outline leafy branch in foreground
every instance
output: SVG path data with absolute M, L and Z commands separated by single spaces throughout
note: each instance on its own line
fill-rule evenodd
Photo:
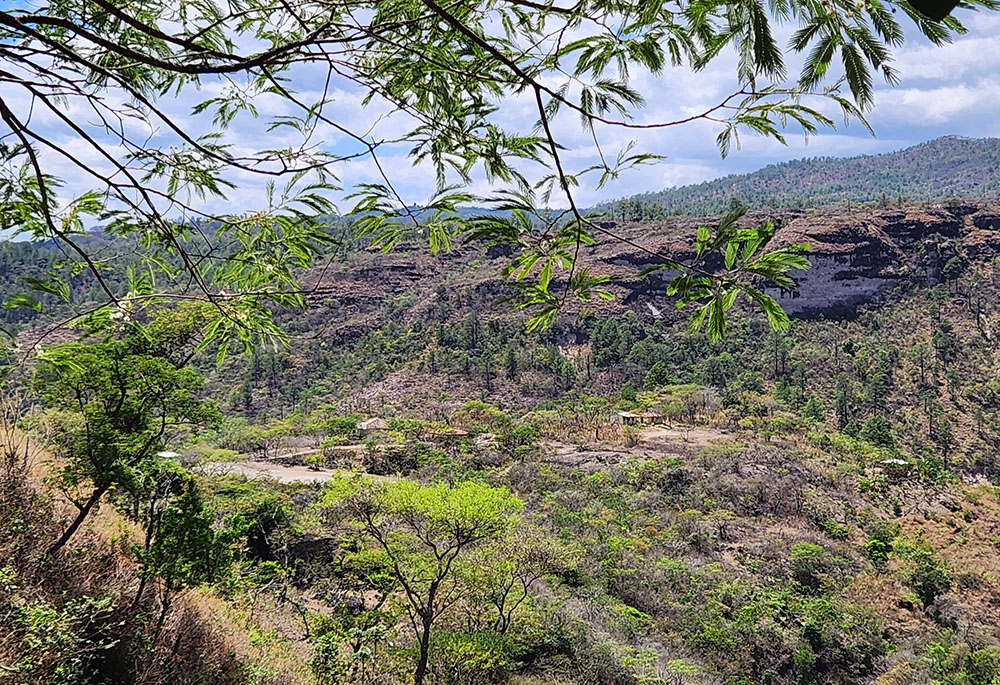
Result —
M 689 270 L 673 278 L 667 287 L 667 293 L 678 297 L 677 308 L 699 304 L 689 322 L 689 331 L 700 331 L 706 324 L 711 339 L 716 342 L 724 336 L 726 328 L 726 312 L 733 307 L 741 293 L 764 311 L 772 328 L 778 331 L 789 328 L 789 319 L 776 300 L 757 287 L 763 284 L 776 286 L 784 290 L 793 290 L 795 283 L 789 272 L 793 269 L 807 269 L 810 262 L 802 255 L 811 248 L 806 244 L 797 244 L 768 251 L 766 247 L 775 236 L 776 226 L 770 221 L 756 228 L 739 228 L 736 222 L 746 213 L 743 208 L 727 214 L 714 232 L 704 225 L 698 229 L 695 245 L 696 257 Z M 713 257 L 722 261 L 722 270 L 709 270 Z
M 426 0 L 373 1 L 249 0 L 229 4 L 200 0 L 43 0 L 35 4 L 9 3 L 0 10 L 0 228 L 65 249 L 67 269 L 90 271 L 101 292 L 92 302 L 72 302 L 73 319 L 88 313 L 112 326 L 116 316 L 135 318 L 144 307 L 169 301 L 200 299 L 216 311 L 209 333 L 224 354 L 231 340 L 250 348 L 261 340 L 285 341 L 271 310 L 305 306 L 302 272 L 326 257 L 341 179 L 349 179 L 358 233 L 388 248 L 407 232 L 422 232 L 433 250 L 446 249 L 457 234 L 507 235 L 503 222 L 463 221 L 453 210 L 478 200 L 467 189 L 484 180 L 500 198 L 525 197 L 542 222 L 535 285 L 524 292 L 545 311 L 538 324 L 549 321 L 570 292 L 599 298 L 605 280 L 577 264 L 583 247 L 602 231 L 577 203 L 577 187 L 590 182 L 599 187 L 659 157 L 636 141 L 618 141 L 621 130 L 634 134 L 703 120 L 717 124 L 724 155 L 744 130 L 783 142 L 789 126 L 809 135 L 834 123 L 825 106 L 838 107 L 846 120 L 861 120 L 874 103 L 874 75 L 896 82 L 891 52 L 905 39 L 895 9 L 931 41 L 940 45 L 966 30 L 956 18 L 930 19 L 903 0 L 696 0 L 682 4 L 611 0 L 541 3 L 524 0 L 448 3 Z M 648 95 L 638 87 L 670 88 L 666 69 L 702 70 L 729 51 L 738 56 L 726 96 L 711 102 L 683 102 L 695 113 L 675 120 L 643 111 Z M 394 149 L 431 172 L 436 198 L 421 204 L 402 183 L 410 181 L 385 162 Z M 593 142 L 591 158 L 574 169 L 564 125 L 566 116 Z M 126 255 L 98 254 L 85 232 L 94 225 L 129 244 Z M 996 10 L 998 0 L 964 0 L 961 8 Z M 788 58 L 801 53 L 804 66 L 797 78 L 786 75 Z M 51 282 L 49 293 L 63 292 L 59 270 L 38 280 Z M 19 298 L 7 305 L 37 309 L 38 299 Z M 787 48 L 778 43 L 782 27 L 794 32 Z M 570 285 L 562 296 L 549 296 L 556 281 Z M 119 278 L 130 263 L 142 278 Z M 551 202 L 567 212 L 545 212 Z
M 541 213 L 532 209 L 531 196 L 509 196 L 493 199 L 500 213 L 473 217 L 465 226 L 466 241 L 482 240 L 495 244 L 515 245 L 518 253 L 505 267 L 502 274 L 515 293 L 502 301 L 523 309 L 532 309 L 533 313 L 527 324 L 529 330 L 550 325 L 570 297 L 583 302 L 614 297 L 609 288 L 614 279 L 578 263 L 579 249 L 594 244 L 594 239 L 579 229 L 581 224 L 607 235 L 608 239 L 628 242 L 656 264 L 640 272 L 640 277 L 663 270 L 680 272 L 667 284 L 666 293 L 678 299 L 678 309 L 697 302 L 700 306 L 691 318 L 691 332 L 702 329 L 707 320 L 709 333 L 713 340 L 719 340 L 725 333 L 725 313 L 733 307 L 740 293 L 763 310 L 774 330 L 783 330 L 789 326 L 788 318 L 775 299 L 761 291 L 761 287 L 771 286 L 792 290 L 796 284 L 789 274 L 792 269 L 807 269 L 810 262 L 802 255 L 811 248 L 803 243 L 767 251 L 777 229 L 771 221 L 755 228 L 742 228 L 737 224 L 747 211 L 742 207 L 727 214 L 713 232 L 707 226 L 698 229 L 694 247 L 694 259 L 686 260 L 633 243 L 598 221 L 599 215 L 577 219 L 571 212 Z M 560 282 L 556 279 L 560 270 L 567 274 Z

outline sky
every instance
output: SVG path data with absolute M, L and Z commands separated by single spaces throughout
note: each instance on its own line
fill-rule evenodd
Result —
M 936 47 L 918 35 L 913 26 L 905 26 L 908 42 L 894 54 L 901 81 L 896 87 L 880 82 L 869 120 L 876 132 L 875 138 L 856 122 L 806 138 L 793 128 L 787 135 L 787 145 L 747 133 L 742 136 L 742 145 L 723 160 L 714 141 L 721 126 L 701 120 L 678 127 L 641 132 L 612 129 L 602 132 L 602 147 L 609 156 L 634 138 L 638 150 L 665 156 L 663 162 L 627 173 L 604 188 L 586 182 L 577 192 L 577 203 L 586 206 L 608 199 L 709 180 L 730 174 L 748 172 L 774 162 L 812 156 L 847 156 L 893 151 L 947 134 L 974 137 L 1000 136 L 1000 51 L 995 48 L 1000 32 L 1000 13 L 986 14 L 959 9 L 955 13 L 970 31 L 950 45 Z M 666 70 L 662 75 L 638 74 L 634 83 L 648 100 L 637 116 L 638 122 L 672 120 L 701 112 L 737 88 L 734 55 L 724 54 L 703 72 L 694 73 L 684 68 Z M 377 121 L 373 136 L 390 138 L 407 130 L 408 122 L 401 116 L 391 116 L 383 105 L 362 106 L 362 93 L 348 84 L 333 82 L 333 101 L 325 111 L 332 119 L 348 123 Z M 414 167 L 407 155 L 409 144 L 385 148 L 380 161 L 408 203 L 422 204 L 435 192 L 434 174 L 426 167 Z M 24 116 L 31 110 L 32 124 L 39 132 L 51 135 L 60 147 L 76 151 L 84 162 L 99 169 L 105 163 L 75 136 L 60 127 L 55 115 L 33 108 L 23 97 L 12 101 Z M 592 138 L 580 129 L 575 115 L 560 115 L 554 123 L 558 139 L 567 146 L 564 159 L 571 168 L 582 168 L 599 160 Z M 241 173 L 234 178 L 241 188 L 222 199 L 209 199 L 201 205 L 208 211 L 248 211 L 261 199 L 264 179 Z M 279 147 L 288 134 L 263 131 L 258 124 L 231 126 L 224 136 L 234 149 L 249 151 L 264 146 Z M 192 104 L 222 90 L 219 85 L 208 83 L 202 89 L 162 103 L 175 117 L 191 122 L 192 130 L 209 130 L 203 119 L 188 119 Z M 81 192 L 94 184 L 85 174 L 50 151 L 43 152 L 49 170 L 66 180 L 67 194 Z M 505 101 L 497 117 L 500 124 L 522 130 L 537 118 L 531 101 L 516 98 Z M 373 161 L 363 158 L 343 164 L 339 171 L 344 186 L 381 180 Z M 352 151 L 351 141 L 327 126 L 319 131 L 317 142 L 332 152 Z M 320 90 L 319 75 L 305 71 L 295 74 L 294 84 L 304 97 Z M 264 96 L 255 103 L 265 114 L 288 113 L 286 102 Z M 163 129 L 149 130 L 135 123 L 134 135 L 162 143 L 170 138 Z M 491 187 L 480 175 L 473 181 L 473 191 L 486 195 Z M 93 119 L 92 114 L 70 105 L 70 116 L 79 121 Z M 790 58 L 788 72 L 794 78 L 799 66 Z M 0 86 L 0 97 L 11 103 L 13 95 Z

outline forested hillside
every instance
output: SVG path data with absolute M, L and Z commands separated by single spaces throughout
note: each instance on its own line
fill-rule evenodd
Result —
M 207 313 L 201 304 L 164 308 L 137 335 L 125 323 L 115 336 L 59 345 L 9 381 L 0 512 L 0 667 L 12 683 L 409 683 L 548 685 L 567 683 L 993 685 L 1000 676 L 1000 565 L 1000 460 L 1000 273 L 994 205 L 981 202 L 935 207 L 781 213 L 778 242 L 808 240 L 813 264 L 784 302 L 801 313 L 787 332 L 772 333 L 759 313 L 737 309 L 724 341 L 714 344 L 670 310 L 662 279 L 630 277 L 643 255 L 611 241 L 596 245 L 586 264 L 619 271 L 614 300 L 581 305 L 544 330 L 526 331 L 524 314 L 495 304 L 505 293 L 494 256 L 463 248 L 435 257 L 405 246 L 387 255 L 356 249 L 308 276 L 309 311 L 278 313 L 292 332 L 290 347 L 229 354 L 219 366 L 215 348 L 197 349 Z M 660 249 L 687 250 L 692 219 L 662 224 L 622 224 L 615 229 Z M 9 245 L 9 264 L 49 263 L 49 251 Z M 26 342 L 47 322 L 17 323 Z M 70 300 L 84 309 L 89 285 L 82 281 Z
M 615 0 L 442 2 L 438 0 L 0 0 L 0 386 L 0 685 L 1000 685 L 1000 141 L 948 137 L 888 155 L 802 161 L 587 209 L 586 202 L 685 150 L 735 151 L 749 134 L 770 145 L 867 123 L 887 89 L 905 81 L 908 110 L 871 120 L 920 122 L 909 130 L 992 131 L 987 116 L 998 0 Z
M 942 201 L 952 198 L 996 198 L 1000 192 L 1000 138 L 974 139 L 948 136 L 890 153 L 841 158 L 807 158 L 768 166 L 749 174 L 733 175 L 707 182 L 638 195 L 601 205 L 597 208 L 616 220 L 643 220 L 683 214 L 704 215 L 721 213 L 733 202 L 753 207 L 806 208 L 832 204 L 873 203 L 885 206 L 928 200 Z

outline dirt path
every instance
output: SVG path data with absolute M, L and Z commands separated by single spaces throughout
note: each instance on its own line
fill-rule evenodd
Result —
M 647 426 L 642 428 L 639 443 L 631 448 L 609 443 L 590 446 L 583 446 L 552 439 L 542 440 L 543 462 L 583 468 L 598 469 L 623 463 L 636 456 L 643 455 L 650 457 L 683 455 L 720 440 L 733 439 L 733 434 L 703 426 Z
M 321 483 L 329 481 L 338 475 L 351 475 L 358 472 L 347 469 L 312 469 L 306 466 L 296 465 L 284 465 L 271 462 L 251 461 L 244 462 L 220 463 L 211 463 L 198 467 L 203 474 L 213 476 L 222 476 L 232 474 L 241 475 L 249 479 L 260 479 L 275 480 L 282 483 Z M 381 476 L 370 474 L 360 474 L 374 480 L 395 480 L 390 476 Z
M 642 434 L 641 444 L 664 445 L 674 445 L 678 444 L 701 447 L 719 440 L 733 439 L 734 434 L 703 426 L 678 426 L 674 427 L 658 426 L 649 426 L 642 429 Z
M 200 470 L 208 475 L 219 476 L 234 474 L 241 475 L 251 479 L 270 479 L 285 483 L 301 482 L 306 483 L 315 483 L 328 481 L 342 471 L 330 470 L 315 470 L 305 466 L 285 465 L 268 462 L 240 462 L 238 463 L 213 463 L 202 466 Z
M 269 461 L 284 461 L 316 454 L 319 454 L 325 450 L 329 452 L 336 453 L 354 454 L 365 450 L 364 445 L 360 444 L 349 444 L 323 448 L 318 447 L 306 448 L 279 454 L 273 457 L 269 457 Z

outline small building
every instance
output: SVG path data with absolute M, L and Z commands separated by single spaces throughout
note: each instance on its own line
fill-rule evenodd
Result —
M 652 411 L 646 411 L 639 414 L 639 420 L 642 425 L 651 425 L 663 423 L 664 419 L 664 415 L 658 412 Z
M 374 432 L 387 430 L 389 426 L 386 420 L 378 417 L 373 417 L 362 421 L 356 425 L 356 430 L 359 436 L 363 436 L 368 435 Z
M 901 479 L 907 476 L 910 472 L 912 467 L 911 463 L 905 460 L 896 458 L 882 460 L 880 464 L 883 472 L 889 477 L 893 479 Z
M 641 419 L 641 415 L 626 411 L 618 411 L 617 416 L 620 423 L 627 426 L 632 425 L 639 425 Z

